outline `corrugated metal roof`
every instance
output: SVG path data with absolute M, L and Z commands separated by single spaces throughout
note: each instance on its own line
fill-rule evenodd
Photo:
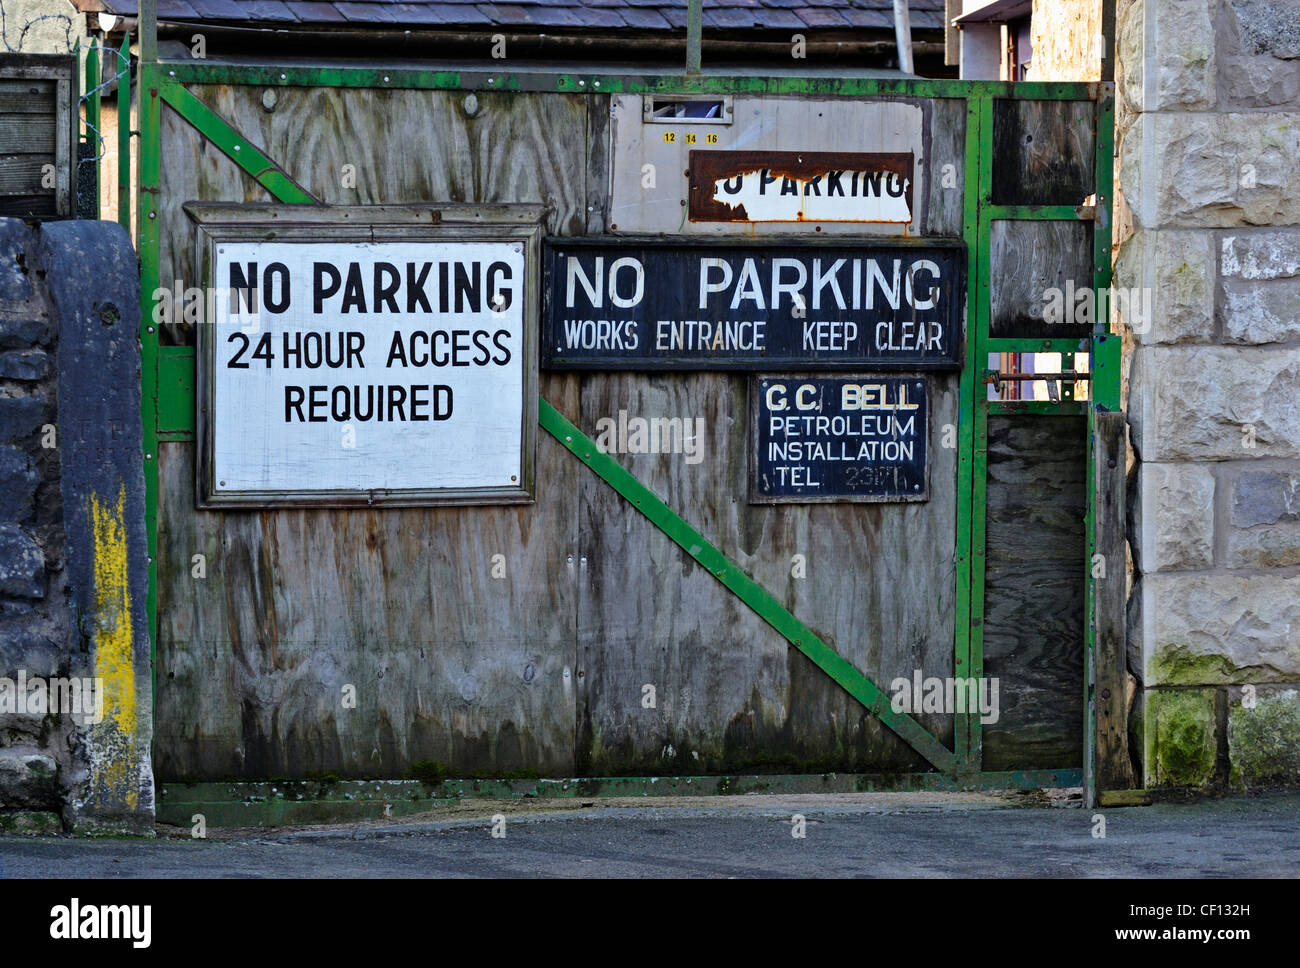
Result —
M 430 28 L 451 27 L 508 27 L 524 31 L 538 28 L 671 30 L 686 27 L 686 0 L 511 0 L 507 2 L 482 2 L 478 0 L 158 0 L 158 18 L 167 21 L 287 25 L 329 25 L 358 24 Z M 893 29 L 893 0 L 704 0 L 703 27 L 718 29 Z M 912 29 L 943 29 L 943 0 L 909 0 Z M 77 7 L 128 16 L 137 15 L 137 0 L 76 0 Z

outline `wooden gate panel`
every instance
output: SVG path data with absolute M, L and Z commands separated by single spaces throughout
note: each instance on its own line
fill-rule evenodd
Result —
M 598 774 L 779 768 L 792 771 L 924 770 L 926 762 L 801 655 L 598 478 L 583 478 L 583 546 L 589 572 L 580 592 L 579 634 L 584 678 L 580 684 L 579 767 Z M 850 662 L 886 691 L 894 677 L 950 676 L 953 668 L 955 500 L 956 449 L 933 448 L 931 491 L 950 496 L 916 504 L 752 505 L 748 504 L 748 377 L 714 373 L 661 375 L 603 374 L 583 378 L 581 430 L 595 438 L 601 417 L 636 416 L 705 417 L 703 460 L 693 467 L 678 455 L 619 455 L 625 466 Z M 957 417 L 956 377 L 932 377 L 933 437 Z M 935 714 L 915 717 L 942 742 L 952 744 L 952 716 Z M 645 684 L 655 685 L 657 709 L 641 706 Z M 796 554 L 803 557 L 807 577 L 792 577 Z M 690 758 L 682 764 L 664 756 L 669 747 Z
M 1084 448 L 1087 418 L 1063 416 L 993 416 L 989 418 L 986 604 L 984 631 L 984 675 L 998 678 L 1001 710 L 997 724 L 984 725 L 984 770 L 1079 768 L 1082 762 L 1083 682 L 1084 566 L 1084 522 L 1086 507 Z
M 576 546 L 578 476 L 585 471 L 544 434 L 537 447 L 538 503 L 532 507 L 385 510 L 381 512 L 289 511 L 214 514 L 193 511 L 193 443 L 166 444 L 160 448 L 157 766 L 160 777 L 295 776 L 318 769 L 353 776 L 399 776 L 417 759 L 439 760 L 460 771 L 533 769 L 562 775 L 573 766 L 576 572 L 566 561 Z M 268 111 L 262 87 L 200 85 L 194 93 L 318 197 L 329 203 L 407 203 L 418 200 L 551 204 L 548 231 L 581 234 L 587 221 L 586 98 L 574 96 L 410 91 L 280 88 Z M 200 285 L 184 201 L 269 201 L 265 191 L 171 110 L 163 110 L 161 281 Z M 563 409 L 577 412 L 577 377 L 542 375 L 542 394 Z M 168 334 L 173 343 L 193 343 L 193 328 L 178 322 Z M 207 554 L 207 579 L 191 579 L 191 556 Z M 357 709 L 341 707 L 344 684 L 357 686 Z M 493 555 L 502 555 L 506 578 L 492 578 Z M 355 165 L 356 189 L 345 187 L 343 165 Z
M 197 513 L 193 508 L 193 444 L 163 444 L 160 455 L 156 766 L 160 777 L 295 776 L 321 770 L 350 777 L 401 776 L 415 760 L 438 760 L 462 771 L 531 769 L 567 774 L 573 764 L 576 571 L 565 560 L 576 546 L 578 477 L 586 470 L 545 436 L 538 444 L 539 501 L 531 507 Z M 576 377 L 549 376 L 541 381 L 548 398 L 577 409 Z M 344 708 L 344 689 L 355 685 L 357 708 Z M 205 578 L 194 578 L 193 555 L 203 554 Z M 505 578 L 491 574 L 500 562 Z
M 1095 190 L 1096 105 L 1091 101 L 996 99 L 993 104 L 993 156 L 996 160 L 992 173 L 992 201 L 996 204 L 1023 205 L 1081 205 Z

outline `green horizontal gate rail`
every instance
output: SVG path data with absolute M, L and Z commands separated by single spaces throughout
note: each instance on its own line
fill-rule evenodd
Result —
M 558 802 L 606 798 L 637 798 L 891 792 L 943 792 L 965 790 L 1010 790 L 1080 786 L 1082 772 L 1075 770 L 985 772 L 962 782 L 941 773 L 867 774 L 740 774 L 709 776 L 605 777 L 526 779 L 499 778 L 447 779 L 433 785 L 414 780 L 294 780 L 185 783 L 171 780 L 159 784 L 157 821 L 190 829 L 195 814 L 202 814 L 208 827 L 246 827 L 393 819 L 422 814 L 420 822 L 436 821 L 429 812 L 466 800 L 545 800 Z
M 153 455 L 159 439 L 191 440 L 194 428 L 194 348 L 161 346 L 151 321 L 159 268 L 155 200 L 160 182 L 161 103 L 166 102 L 279 202 L 318 205 L 319 200 L 186 88 L 185 84 L 232 84 L 280 87 L 558 92 L 572 94 L 653 93 L 678 94 L 801 94 L 834 97 L 900 96 L 963 99 L 967 106 L 966 163 L 963 233 L 969 255 L 966 361 L 959 383 L 957 496 L 955 669 L 957 675 L 977 679 L 983 672 L 985 501 L 987 478 L 987 421 L 990 413 L 1065 414 L 1092 413 L 1099 401 L 1118 410 L 1118 338 L 1108 338 L 1102 321 L 1092 341 L 989 338 L 989 244 L 991 224 L 995 219 L 1090 220 L 1109 227 L 1114 86 L 1110 83 L 980 82 L 918 79 L 758 77 L 603 74 L 252 66 L 192 62 L 161 63 L 142 56 L 139 244 L 142 258 L 145 462 L 150 562 L 149 615 L 156 632 L 156 566 L 157 470 Z M 1007 786 L 1075 785 L 1092 774 L 1092 767 L 981 774 L 982 740 L 978 713 L 955 714 L 954 751 L 950 751 L 910 716 L 895 712 L 880 689 L 821 639 L 625 469 L 543 399 L 539 403 L 539 423 L 703 567 L 950 780 L 970 788 L 996 776 Z M 1096 206 L 1002 206 L 991 203 L 993 102 L 999 99 L 1088 100 L 1097 102 Z M 988 402 L 981 378 L 990 352 L 1090 352 L 1094 371 L 1091 401 Z M 1094 285 L 1109 286 L 1109 232 L 1097 231 L 1094 243 Z M 1084 629 L 1085 661 L 1090 663 L 1094 629 Z

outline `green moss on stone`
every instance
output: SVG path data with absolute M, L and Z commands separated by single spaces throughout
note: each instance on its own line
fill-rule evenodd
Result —
M 46 811 L 15 811 L 11 812 L 0 812 L 0 831 L 15 834 L 46 835 L 59 834 L 63 832 L 62 821 L 57 813 Z
M 1291 689 L 1271 695 L 1256 697 L 1254 709 L 1244 708 L 1239 699 L 1233 701 L 1229 716 L 1229 755 L 1231 766 L 1231 783 L 1238 788 L 1300 784 L 1300 693 Z
M 1229 659 L 1221 655 L 1196 652 L 1180 644 L 1159 649 L 1153 656 L 1151 662 L 1152 681 L 1160 686 L 1171 685 L 1190 685 L 1233 684 L 1242 680 L 1243 674 Z
M 1147 695 L 1146 715 L 1149 728 L 1151 775 L 1156 785 L 1175 786 L 1202 786 L 1213 777 L 1217 752 L 1213 690 L 1152 690 Z

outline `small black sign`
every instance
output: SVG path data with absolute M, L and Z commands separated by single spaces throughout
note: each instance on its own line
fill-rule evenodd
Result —
M 752 399 L 754 439 L 751 454 L 751 501 L 801 503 L 825 501 L 921 501 L 927 499 L 928 394 L 926 380 L 916 377 L 890 377 L 873 374 L 838 377 L 765 376 L 753 378 Z
M 771 244 L 553 240 L 547 244 L 542 364 L 551 369 L 673 370 L 769 370 L 782 367 L 819 370 L 869 367 L 888 369 L 959 369 L 965 284 L 965 249 L 960 243 Z

